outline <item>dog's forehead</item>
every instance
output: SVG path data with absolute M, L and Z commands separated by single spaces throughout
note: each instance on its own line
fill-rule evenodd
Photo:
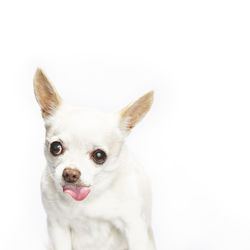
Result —
M 119 132 L 117 124 L 117 118 L 112 114 L 104 113 L 96 110 L 83 108 L 65 106 L 56 112 L 56 113 L 47 123 L 47 135 L 50 137 L 63 137 L 71 141 L 73 140 L 77 141 L 78 140 L 82 142 L 99 144 L 112 142 L 112 140 L 116 140 L 119 136 Z

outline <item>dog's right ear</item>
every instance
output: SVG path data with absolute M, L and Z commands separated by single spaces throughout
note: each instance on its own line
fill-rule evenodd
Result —
M 53 114 L 53 113 L 58 107 L 61 103 L 61 99 L 60 97 L 53 86 L 48 79 L 41 69 L 38 68 L 35 74 L 34 79 L 34 91 L 36 99 L 41 108 L 43 118 L 45 118 Z

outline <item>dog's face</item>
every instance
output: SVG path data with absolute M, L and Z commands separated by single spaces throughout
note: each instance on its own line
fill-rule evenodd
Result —
M 34 83 L 35 96 L 40 106 L 45 123 L 46 131 L 45 154 L 50 175 L 55 183 L 58 192 L 63 192 L 70 195 L 74 199 L 79 201 L 85 199 L 90 192 L 95 193 L 101 192 L 112 181 L 119 166 L 119 158 L 125 137 L 130 131 L 144 116 L 150 108 L 153 100 L 153 92 L 150 92 L 142 97 L 119 112 L 107 114 L 93 110 L 75 107 L 70 106 L 63 101 L 42 71 L 39 68 L 35 74 Z

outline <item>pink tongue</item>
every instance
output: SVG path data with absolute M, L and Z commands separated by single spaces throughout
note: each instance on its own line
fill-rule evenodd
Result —
M 80 201 L 86 198 L 90 191 L 90 188 L 88 187 L 80 186 L 66 185 L 67 186 L 63 186 L 63 192 L 68 194 L 72 196 L 71 197 L 78 201 Z

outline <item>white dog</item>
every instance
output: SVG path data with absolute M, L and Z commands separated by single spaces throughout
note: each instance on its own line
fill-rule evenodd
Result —
M 36 98 L 40 106 L 46 129 L 45 155 L 48 162 L 41 181 L 42 198 L 47 215 L 49 236 L 52 250 L 155 250 L 155 246 L 151 226 L 151 192 L 149 183 L 144 171 L 134 159 L 124 144 L 124 140 L 134 126 L 141 120 L 151 107 L 153 99 L 153 92 L 148 93 L 119 112 L 108 114 L 93 110 L 83 108 L 73 107 L 65 103 L 58 94 L 43 72 L 38 68 L 34 78 L 34 89 Z

